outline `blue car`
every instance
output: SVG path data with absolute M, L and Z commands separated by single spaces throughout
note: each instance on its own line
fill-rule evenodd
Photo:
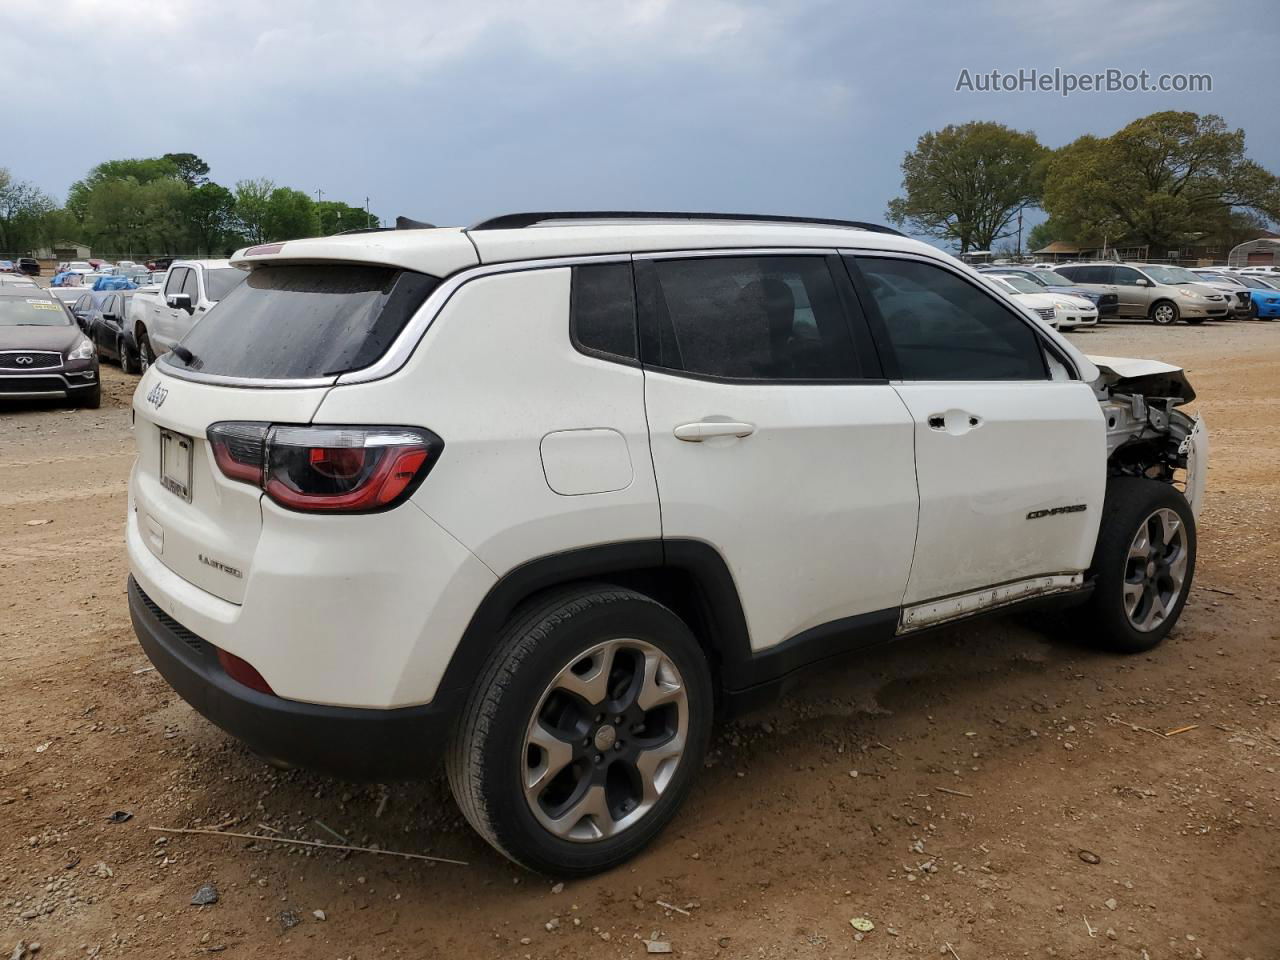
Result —
M 1249 317 L 1257 319 L 1275 318 L 1280 317 L 1280 292 L 1270 282 L 1254 276 L 1204 269 L 1196 269 L 1192 271 L 1208 279 L 1248 287 Z

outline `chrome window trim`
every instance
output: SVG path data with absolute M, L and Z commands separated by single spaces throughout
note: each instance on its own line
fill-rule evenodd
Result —
M 1037 322 L 1023 312 L 1026 308 L 1010 302 L 1004 297 L 995 296 L 996 291 L 984 282 L 975 282 L 974 276 L 944 260 L 915 252 L 881 250 L 874 248 L 841 248 L 838 255 L 856 258 L 889 258 L 918 261 L 946 270 L 963 280 L 1010 312 L 1032 330 L 1042 345 L 1052 347 L 1072 374 L 1072 381 L 1084 382 L 1079 370 L 1073 359 L 1062 350 L 1041 328 Z M 1056 382 L 1050 377 L 1043 380 L 967 381 L 979 383 L 1029 383 Z M 957 383 L 963 381 L 947 380 L 915 381 L 921 383 Z M 896 383 L 903 383 L 907 381 L 890 381 Z
M 829 246 L 797 246 L 793 247 L 727 247 L 705 248 L 663 251 L 649 251 L 633 252 L 628 257 L 634 261 L 680 259 L 704 259 L 712 257 L 759 256 L 829 256 L 837 254 L 841 251 Z

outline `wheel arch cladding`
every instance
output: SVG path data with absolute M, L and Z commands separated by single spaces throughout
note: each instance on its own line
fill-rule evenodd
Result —
M 704 650 L 717 686 L 732 686 L 752 656 L 745 617 L 735 584 L 725 561 L 713 547 L 700 541 L 647 539 L 582 547 L 530 560 L 503 575 L 481 602 L 463 634 L 441 681 L 439 696 L 465 698 L 512 613 L 537 596 L 578 583 L 613 584 L 640 592 L 667 606 L 686 623 Z

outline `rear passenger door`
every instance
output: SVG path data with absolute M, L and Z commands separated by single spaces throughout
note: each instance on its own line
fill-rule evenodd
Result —
M 1045 577 L 1052 588 L 1070 587 L 1089 564 L 1099 522 L 1105 484 L 1105 434 L 1102 413 L 1090 386 L 1077 378 L 1066 357 L 1054 351 L 1026 319 L 959 270 L 927 258 L 885 254 L 846 258 L 869 315 L 881 355 L 896 391 L 910 411 L 914 426 L 920 510 L 916 550 L 904 601 L 906 629 L 996 604 L 1022 591 L 1040 592 Z M 929 609 L 909 608 L 946 598 Z M 988 588 L 1011 585 L 994 594 Z M 983 590 L 985 597 L 963 596 Z
M 646 406 L 665 544 L 689 539 L 714 546 L 727 563 L 743 606 L 753 652 L 805 634 L 852 645 L 864 626 L 870 632 L 894 625 L 910 569 L 918 505 L 914 480 L 913 423 L 900 398 L 881 376 L 873 345 L 840 260 L 832 253 L 641 255 L 635 257 Z

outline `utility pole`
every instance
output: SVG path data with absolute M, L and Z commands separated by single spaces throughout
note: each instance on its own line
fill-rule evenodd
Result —
M 371 219 L 370 206 L 370 199 L 367 195 L 365 198 L 366 214 L 366 227 L 368 227 Z
M 318 203 L 322 202 L 323 192 L 321 189 L 317 188 L 316 192 L 317 202 Z
M 1017 246 L 1017 259 L 1022 260 L 1022 241 L 1023 219 L 1023 207 L 1019 206 L 1018 211 Z

